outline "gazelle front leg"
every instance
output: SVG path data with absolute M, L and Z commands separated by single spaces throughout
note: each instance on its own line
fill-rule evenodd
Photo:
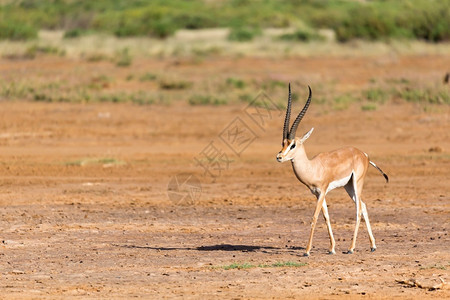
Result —
M 332 231 L 330 220 L 327 207 L 326 200 L 325 198 L 324 198 L 322 206 L 322 212 L 327 225 L 327 227 L 330 239 L 330 247 L 329 254 L 335 254 L 335 240 Z
M 310 251 L 312 247 L 312 243 L 314 231 L 315 227 L 317 222 L 318 216 L 320 212 L 323 207 L 323 203 L 325 198 L 325 193 L 323 192 L 319 195 L 315 211 L 312 219 L 311 226 L 311 230 L 308 245 L 307 243 L 306 251 L 304 255 L 304 256 L 308 256 L 310 255 Z

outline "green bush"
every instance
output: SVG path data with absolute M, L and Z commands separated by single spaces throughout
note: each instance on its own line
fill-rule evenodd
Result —
M 279 38 L 282 40 L 291 41 L 295 41 L 308 42 L 314 40 L 323 40 L 323 37 L 321 36 L 317 33 L 313 31 L 307 30 L 299 29 L 294 32 L 295 33 L 290 33 L 282 34 Z
M 348 15 L 337 28 L 336 32 L 336 36 L 339 41 L 344 42 L 356 38 L 371 40 L 376 40 L 387 37 L 394 36 L 397 29 L 394 19 L 390 16 L 372 6 L 360 6 L 350 10 Z
M 375 88 L 367 90 L 364 93 L 366 98 L 371 102 L 378 103 L 385 103 L 390 97 L 390 93 L 387 91 L 383 89 L 379 88 Z
M 119 37 L 144 36 L 150 36 L 160 38 L 166 38 L 174 34 L 179 27 L 174 18 L 172 10 L 166 7 L 161 7 L 149 4 L 148 7 L 144 6 L 138 9 L 131 7 L 122 11 L 106 11 L 98 14 L 93 18 L 92 25 L 95 29 L 103 31 L 108 31 Z
M 275 79 L 271 79 L 266 81 L 265 81 L 261 84 L 261 88 L 264 90 L 268 90 L 271 91 L 277 88 L 287 89 L 287 83 L 284 81 L 279 80 Z
M 116 65 L 120 67 L 127 67 L 131 65 L 132 63 L 132 57 L 130 53 L 128 48 L 124 48 L 121 50 L 116 52 Z
M 246 86 L 246 84 L 244 80 L 237 78 L 230 77 L 226 79 L 226 84 L 229 86 L 233 87 L 237 89 L 244 89 Z
M 0 14 L 0 40 L 27 40 L 37 38 L 38 32 L 35 28 L 28 24 L 21 22 L 9 20 L 1 18 L 2 17 Z
M 60 56 L 64 56 L 66 53 L 64 49 L 60 49 L 56 47 L 50 46 L 36 45 L 32 45 L 27 48 L 23 56 L 25 58 L 29 59 L 33 59 L 39 54 L 55 55 Z
M 75 28 L 70 30 L 65 31 L 63 38 L 68 39 L 74 38 L 78 38 L 86 34 L 86 30 L 84 30 L 79 28 Z
M 334 98 L 333 109 L 336 110 L 344 110 L 348 108 L 353 103 L 357 101 L 357 99 L 351 95 L 349 94 L 343 94 L 345 95 L 340 95 Z
M 154 103 L 155 101 L 153 98 L 148 96 L 147 93 L 146 93 L 142 91 L 137 92 L 139 93 L 134 93 L 129 96 L 131 103 L 141 105 L 149 105 Z
M 254 96 L 250 94 L 246 93 L 242 94 L 241 93 L 238 97 L 240 101 L 248 103 L 250 103 L 254 100 Z
M 177 28 L 171 19 L 165 18 L 159 20 L 152 23 L 149 27 L 150 35 L 160 38 L 166 38 L 172 35 L 176 32 Z
M 237 26 L 239 27 L 234 27 L 230 29 L 230 32 L 228 36 L 228 40 L 232 41 L 243 42 L 252 41 L 256 36 L 261 34 L 261 30 L 257 28 L 253 28 L 244 26 Z
M 193 83 L 188 81 L 183 80 L 163 79 L 159 82 L 159 84 L 160 88 L 166 90 L 178 90 L 187 89 L 192 87 Z
M 83 55 L 82 57 L 88 62 L 96 62 L 105 61 L 111 59 L 105 54 L 101 53 L 97 53 L 93 52 L 95 53 L 91 53 L 86 56 Z
M 377 110 L 377 108 L 376 104 L 372 103 L 367 103 L 369 104 L 365 104 L 361 106 L 361 110 L 364 111 L 373 111 Z
M 450 41 L 450 6 L 448 0 L 406 0 L 390 1 L 382 0 L 360 1 L 322 0 L 266 0 L 262 1 L 240 0 L 209 1 L 199 0 L 182 1 L 176 0 L 154 0 L 150 1 L 136 0 L 104 0 L 100 1 L 64 0 L 22 0 L 0 2 L 0 39 L 22 40 L 36 37 L 39 29 L 54 29 L 67 30 L 67 38 L 79 36 L 82 32 L 78 29 L 112 33 L 120 37 L 137 36 L 151 36 L 159 38 L 169 37 L 181 28 L 192 29 L 219 27 L 231 28 L 229 39 L 235 41 L 250 41 L 260 33 L 254 28 L 287 27 L 302 23 L 314 29 L 329 28 L 334 30 L 339 41 L 346 41 L 358 38 L 373 40 L 392 38 L 417 38 L 432 42 Z M 300 31 L 293 35 L 284 37 L 286 39 L 307 41 L 316 38 L 309 33 Z
M 450 41 L 450 4 L 446 1 L 434 2 L 436 1 L 427 1 L 419 7 L 415 7 L 410 13 L 405 25 L 409 27 L 414 37 L 432 42 Z
M 147 72 L 147 73 L 144 74 L 139 77 L 139 79 L 141 82 L 148 81 L 153 81 L 157 79 L 157 75 L 152 73 Z
M 342 42 L 357 38 L 369 40 L 376 40 L 390 38 L 412 38 L 423 39 L 430 42 L 437 42 L 450 40 L 450 6 L 447 1 L 423 0 L 416 0 L 413 5 L 407 1 L 388 2 L 378 1 L 374 1 L 365 5 L 359 5 L 351 8 L 334 23 L 332 27 L 336 32 L 337 39 Z
M 143 35 L 147 34 L 142 27 L 138 23 L 134 22 L 130 22 L 124 18 L 123 18 L 119 20 L 118 24 L 114 27 L 112 28 L 115 28 L 113 32 L 117 37 L 127 37 L 134 36 Z
M 427 88 L 429 89 L 415 88 L 407 88 L 409 87 L 397 91 L 397 96 L 409 102 L 417 103 L 440 104 L 450 104 L 450 94 L 445 86 L 443 89 L 435 89 Z
M 223 105 L 227 104 L 227 100 L 225 99 L 218 98 L 211 95 L 192 95 L 194 96 L 190 97 L 188 101 L 190 105 Z
M 108 30 L 107 28 L 113 28 L 113 33 L 119 37 L 142 36 L 150 36 L 160 38 L 166 38 L 174 34 L 178 27 L 169 9 L 166 9 L 162 7 L 148 7 L 141 9 L 129 9 L 122 12 L 114 12 L 102 14 L 95 19 L 94 23 L 99 29 Z
M 211 13 L 203 12 L 198 12 L 194 11 L 190 13 L 183 13 L 174 17 L 173 21 L 177 24 L 179 24 L 181 28 L 192 29 L 197 29 L 217 27 L 218 25 L 217 21 Z

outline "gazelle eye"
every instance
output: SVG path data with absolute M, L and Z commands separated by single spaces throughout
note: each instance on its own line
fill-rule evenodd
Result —
M 291 145 L 290 150 L 294 149 L 296 146 L 295 142 L 294 144 Z

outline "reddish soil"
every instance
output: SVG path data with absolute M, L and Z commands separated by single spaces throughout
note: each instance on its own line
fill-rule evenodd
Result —
M 245 105 L 211 106 L 189 106 L 182 101 L 164 105 L 38 103 L 26 101 L 0 101 L 0 229 L 0 291 L 3 298 L 117 298 L 122 297 L 167 298 L 282 298 L 314 299 L 393 298 L 402 299 L 431 298 L 442 299 L 450 297 L 447 284 L 436 290 L 411 286 L 395 281 L 413 279 L 426 287 L 450 281 L 449 224 L 450 202 L 450 108 L 441 104 L 426 112 L 421 106 L 400 101 L 383 105 L 375 111 L 362 111 L 357 104 L 344 111 L 334 111 L 313 103 L 299 129 L 299 134 L 316 127 L 306 146 L 309 156 L 346 145 L 353 145 L 366 152 L 390 177 L 389 183 L 373 168 L 369 169 L 363 194 L 379 249 L 371 254 L 365 223 L 361 224 L 355 254 L 343 254 L 350 244 L 355 220 L 355 206 L 342 189 L 331 192 L 327 200 L 337 244 L 337 255 L 327 255 L 329 241 L 323 219 L 318 220 L 311 257 L 303 257 L 315 203 L 314 197 L 295 177 L 289 163 L 279 164 L 275 159 L 281 143 L 282 112 L 274 111 L 260 128 L 245 112 Z M 136 69 L 154 68 L 173 72 L 200 82 L 215 73 L 236 74 L 244 78 L 271 76 L 288 81 L 292 75 L 304 82 L 310 77 L 312 86 L 332 82 L 344 90 L 360 89 L 374 78 L 399 78 L 440 82 L 450 63 L 450 56 L 383 58 L 222 59 L 193 63 L 146 60 L 135 62 Z M 0 74 L 4 81 L 20 75 L 26 81 L 48 76 L 61 78 L 106 72 L 111 76 L 124 77 L 134 69 L 121 69 L 103 62 L 89 64 L 62 58 L 48 58 L 34 61 L 0 61 Z M 170 180 L 179 173 L 192 173 L 201 183 L 201 192 L 190 198 L 170 200 L 167 189 Z M 237 116 L 256 138 L 237 145 L 238 156 L 219 138 Z M 221 170 L 211 169 L 216 178 L 206 174 L 195 158 L 206 164 L 201 152 L 211 150 L 213 145 L 221 153 Z M 111 87 L 118 90 L 136 88 L 125 80 Z M 245 263 L 254 267 L 229 269 L 224 266 Z M 270 266 L 278 262 L 296 262 L 299 266 Z M 184 186 L 181 195 L 196 191 Z M 297 84 L 301 100 L 305 96 Z

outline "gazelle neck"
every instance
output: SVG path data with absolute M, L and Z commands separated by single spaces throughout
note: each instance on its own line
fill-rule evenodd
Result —
M 294 157 L 291 162 L 292 162 L 292 166 L 295 174 L 296 176 L 301 182 L 309 187 L 311 185 L 311 181 L 309 177 L 311 177 L 312 172 L 314 169 L 314 167 L 312 163 L 307 156 L 304 145 L 302 144 L 300 145 L 299 145 L 297 149 Z
M 292 162 L 294 165 L 299 163 L 302 165 L 306 163 L 309 163 L 310 161 L 307 156 L 305 148 L 303 144 L 303 143 L 299 145 L 298 145 L 294 158 L 293 157 Z

